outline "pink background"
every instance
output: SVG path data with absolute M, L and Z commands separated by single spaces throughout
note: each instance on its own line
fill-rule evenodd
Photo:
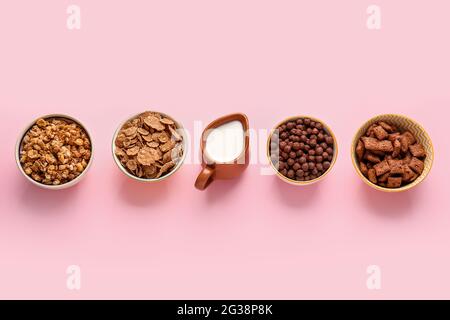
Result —
M 0 156 L 0 298 L 202 298 L 298 299 L 303 298 L 450 298 L 450 223 L 448 190 L 450 154 L 448 142 L 450 91 L 449 1 L 376 1 L 382 11 L 382 30 L 370 31 L 366 27 L 368 1 L 229 0 L 149 1 L 73 1 L 81 7 L 82 29 L 74 32 L 66 28 L 68 1 L 14 1 L 0 3 L 0 102 L 2 113 Z M 332 173 L 321 184 L 300 189 L 283 183 L 274 176 L 260 176 L 260 165 L 252 165 L 238 181 L 216 182 L 204 193 L 192 187 L 200 166 L 189 163 L 167 181 L 146 186 L 127 179 L 114 165 L 109 147 L 115 129 L 126 117 L 149 108 L 167 112 L 192 129 L 195 120 L 205 124 L 217 117 L 236 111 L 247 113 L 253 129 L 268 129 L 285 117 L 298 114 L 309 114 L 325 120 L 334 130 L 340 145 L 340 156 Z M 437 156 L 429 178 L 415 190 L 402 194 L 384 194 L 370 189 L 353 173 L 349 147 L 354 133 L 363 122 L 379 113 L 403 113 L 419 121 L 432 136 Z M 75 188 L 60 192 L 43 191 L 26 182 L 15 166 L 13 147 L 22 129 L 37 116 L 55 112 L 69 114 L 83 121 L 92 133 L 96 150 L 95 161 L 85 180 Z M 66 267 L 73 264 L 81 266 L 83 286 L 79 292 L 66 289 Z M 366 267 L 373 264 L 382 268 L 382 291 L 371 291 L 366 288 Z

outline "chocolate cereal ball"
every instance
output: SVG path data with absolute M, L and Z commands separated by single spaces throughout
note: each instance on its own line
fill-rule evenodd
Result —
M 298 181 L 309 181 L 318 178 L 328 171 L 331 167 L 335 151 L 335 142 L 332 134 L 328 132 L 323 124 L 318 121 L 307 118 L 300 118 L 296 119 L 291 119 L 279 125 L 274 132 L 271 138 L 270 145 L 270 158 L 273 164 L 283 176 L 291 180 Z

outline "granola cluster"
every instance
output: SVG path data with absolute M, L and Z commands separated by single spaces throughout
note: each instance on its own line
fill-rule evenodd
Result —
M 20 162 L 25 173 L 34 180 L 43 184 L 50 185 L 61 185 L 70 182 L 81 174 L 86 168 L 91 158 L 91 142 L 85 130 L 76 123 L 70 120 L 63 118 L 50 118 L 46 119 L 39 119 L 27 132 L 23 138 L 20 150 Z
M 115 141 L 115 153 L 122 165 L 128 172 L 137 177 L 147 179 L 152 179 L 159 178 L 171 172 L 180 160 L 183 154 L 183 137 L 177 131 L 176 123 L 171 119 L 158 113 L 149 111 L 141 114 L 125 123 L 120 130 Z
M 414 135 L 408 131 L 401 133 L 394 125 L 384 122 L 380 122 L 372 125 L 358 143 L 356 150 L 356 154 L 358 158 L 361 172 L 373 183 L 383 187 L 392 188 L 399 188 L 414 181 L 421 175 L 424 170 L 424 160 L 427 155 L 424 146 L 419 143 Z

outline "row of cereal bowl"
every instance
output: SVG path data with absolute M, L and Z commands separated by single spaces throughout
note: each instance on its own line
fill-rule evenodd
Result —
M 434 157 L 432 142 L 425 130 L 415 121 L 405 116 L 390 114 L 375 117 L 366 122 L 357 132 L 352 142 L 351 157 L 357 173 L 368 185 L 378 190 L 390 192 L 405 191 L 419 184 L 430 172 Z M 49 189 L 63 189 L 77 184 L 88 170 L 92 162 L 93 148 L 91 137 L 85 127 L 77 120 L 69 116 L 56 114 L 42 117 L 30 124 L 21 135 L 17 143 L 15 154 L 19 169 L 28 180 L 38 186 Z M 120 125 L 114 136 L 112 145 L 113 157 L 120 170 L 129 177 L 144 182 L 160 181 L 169 177 L 180 168 L 186 155 L 186 131 L 180 123 L 168 115 L 160 112 L 147 111 L 130 118 Z M 268 138 L 267 153 L 270 164 L 280 179 L 294 185 L 308 185 L 322 180 L 332 169 L 337 159 L 338 147 L 335 135 L 325 123 L 312 117 L 296 116 L 282 121 L 275 126 Z M 203 191 L 214 179 L 230 179 L 239 176 L 248 165 L 249 153 L 248 118 L 242 114 L 233 114 L 217 119 L 207 126 L 201 137 L 202 169 L 194 186 Z

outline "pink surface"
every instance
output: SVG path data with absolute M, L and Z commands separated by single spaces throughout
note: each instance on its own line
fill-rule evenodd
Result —
M 81 8 L 82 30 L 69 31 L 66 27 L 68 1 L 16 1 L 0 3 L 0 103 L 2 112 L 0 162 L 2 173 L 0 188 L 0 298 L 289 298 L 450 298 L 450 256 L 449 173 L 450 154 L 448 140 L 450 64 L 448 1 L 377 1 L 382 13 L 382 30 L 370 31 L 366 27 L 368 1 L 263 1 L 257 0 L 199 1 L 75 1 Z M 304 189 L 281 183 L 275 176 L 261 176 L 259 163 L 251 166 L 239 181 L 214 182 L 206 192 L 195 191 L 193 183 L 201 168 L 196 164 L 185 164 L 177 174 L 161 184 L 144 185 L 129 180 L 115 167 L 109 145 L 116 126 L 128 116 L 150 108 L 169 113 L 191 130 L 196 120 L 205 124 L 217 117 L 237 111 L 247 113 L 253 129 L 269 129 L 284 117 L 307 113 L 327 121 L 339 139 L 340 155 L 333 172 L 321 183 Z M 379 113 L 403 113 L 417 120 L 427 129 L 435 144 L 436 162 L 428 179 L 413 191 L 402 194 L 384 194 L 370 189 L 353 173 L 349 147 L 354 133 L 363 122 Z M 24 126 L 41 114 L 67 113 L 83 121 L 95 139 L 95 161 L 85 180 L 74 188 L 57 193 L 38 189 L 22 178 L 14 163 L 14 144 Z M 375 264 L 382 268 L 382 290 L 372 292 L 366 288 L 366 267 Z M 82 286 L 80 292 L 66 289 L 66 267 L 73 264 L 81 266 Z

